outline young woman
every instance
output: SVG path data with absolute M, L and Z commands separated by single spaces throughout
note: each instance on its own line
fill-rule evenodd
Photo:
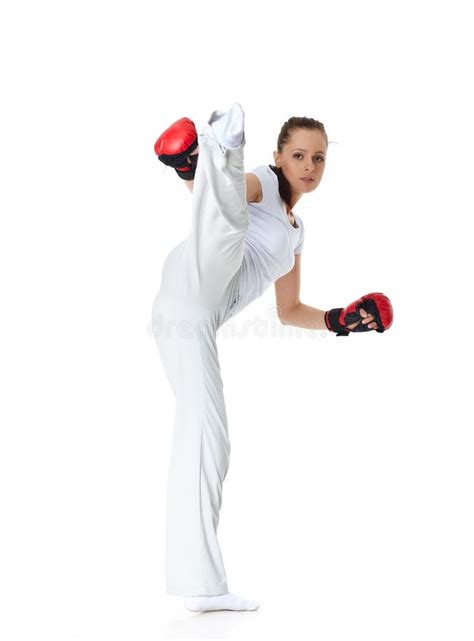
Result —
M 304 222 L 291 210 L 302 196 L 315 190 L 323 175 L 328 143 L 323 124 L 311 118 L 292 118 L 284 124 L 278 139 L 278 150 L 274 152 L 275 165 L 261 165 L 244 174 L 244 112 L 237 102 L 228 112 L 215 110 L 198 135 L 190 118 L 182 118 L 171 125 L 155 142 L 155 151 L 161 161 L 174 168 L 192 192 L 192 215 L 190 235 L 173 248 L 164 261 L 160 288 L 153 302 L 152 317 L 153 333 L 167 377 L 176 399 L 176 408 L 167 491 L 166 566 L 167 593 L 185 596 L 185 607 L 193 611 L 228 609 L 237 610 L 256 610 L 260 603 L 230 593 L 217 536 L 223 482 L 228 471 L 230 448 L 226 411 L 216 341 L 216 331 L 228 320 L 261 295 L 271 283 L 275 284 L 278 315 L 282 323 L 335 332 L 339 335 L 374 330 L 382 332 L 392 324 L 392 310 L 389 299 L 380 293 L 367 294 L 347 307 L 323 311 L 299 302 L 300 257 L 304 241 Z

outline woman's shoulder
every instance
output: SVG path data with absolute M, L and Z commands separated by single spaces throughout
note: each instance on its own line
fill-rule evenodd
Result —
M 276 198 L 279 192 L 278 189 L 278 178 L 269 165 L 257 165 L 248 173 L 254 174 L 259 179 L 262 197 L 258 202 L 259 206 L 264 203 L 268 204 Z
M 256 175 L 260 178 L 267 180 L 273 176 L 277 179 L 276 175 L 268 164 L 262 164 L 256 166 L 252 169 L 250 173 L 254 173 Z

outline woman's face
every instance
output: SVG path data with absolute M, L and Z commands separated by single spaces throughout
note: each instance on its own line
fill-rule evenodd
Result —
M 318 185 L 324 172 L 327 148 L 325 136 L 320 130 L 300 129 L 294 131 L 289 141 L 284 145 L 282 153 L 274 152 L 274 164 L 281 167 L 285 176 L 289 182 L 292 189 L 296 194 L 300 195 L 314 191 Z M 307 177 L 313 180 L 302 180 Z

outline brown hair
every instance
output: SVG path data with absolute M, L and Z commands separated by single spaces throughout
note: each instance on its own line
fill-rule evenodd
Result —
M 292 117 L 284 123 L 280 131 L 277 141 L 277 151 L 282 154 L 283 146 L 288 143 L 290 137 L 294 131 L 301 128 L 306 129 L 318 129 L 323 133 L 328 146 L 328 138 L 323 123 L 312 118 L 306 117 Z M 282 199 L 290 209 L 291 207 L 291 187 L 281 168 L 270 164 L 268 166 L 272 169 L 277 176 L 279 184 L 279 192 Z

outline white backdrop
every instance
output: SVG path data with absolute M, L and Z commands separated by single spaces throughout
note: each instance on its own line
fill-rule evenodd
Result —
M 55 2 L 4 4 L 0 15 L 2 73 L 1 162 L 2 365 L 0 635 L 5 640 L 208 638 L 260 639 L 266 635 L 332 640 L 472 640 L 474 583 L 473 450 L 471 390 L 472 336 L 472 164 L 473 142 L 471 83 L 472 32 L 464 2 L 251 3 Z M 272 317 L 273 287 L 231 321 L 236 335 L 219 330 L 218 341 L 232 448 L 230 468 L 224 486 L 219 536 L 231 592 L 262 601 L 259 612 L 192 614 L 183 608 L 182 598 L 165 594 L 164 559 L 165 486 L 175 404 L 151 334 L 151 307 L 167 252 L 189 232 L 191 195 L 182 181 L 156 159 L 152 147 L 159 134 L 179 117 L 189 116 L 200 128 L 214 109 L 227 109 L 238 100 L 246 113 L 246 170 L 271 162 L 282 123 L 295 114 L 322 120 L 331 142 L 321 185 L 295 205 L 306 226 L 301 283 L 301 302 L 321 309 L 342 306 L 371 291 L 383 291 L 394 303 L 394 326 L 386 333 L 353 334 L 347 338 L 279 326 Z

